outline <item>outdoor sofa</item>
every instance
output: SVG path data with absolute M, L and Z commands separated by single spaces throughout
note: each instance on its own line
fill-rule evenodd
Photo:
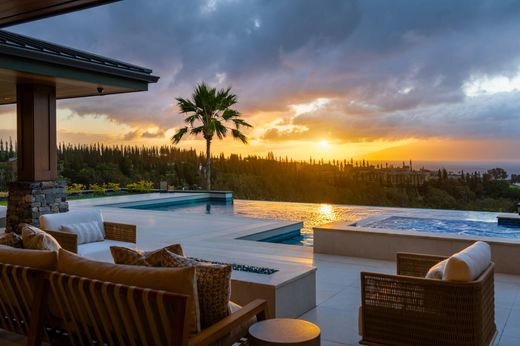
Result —
M 450 257 L 403 253 L 397 253 L 397 275 L 361 272 L 361 305 L 359 318 L 361 343 L 371 345 L 440 345 L 479 346 L 492 344 L 496 333 L 494 295 L 494 265 L 490 258 L 490 250 L 488 257 L 478 264 L 479 268 L 468 268 L 462 259 L 472 262 L 475 258 L 463 253 L 470 247 Z M 450 259 L 457 258 L 455 270 L 459 271 L 454 278 L 446 277 L 447 264 Z M 489 247 L 486 243 L 478 242 L 472 246 Z M 461 270 L 465 275 L 459 276 Z
M 54 251 L 20 249 L 0 245 L 0 328 L 27 336 L 27 345 L 40 345 L 42 340 L 80 345 L 102 344 L 113 345 L 231 345 L 247 334 L 247 327 L 256 320 L 267 319 L 267 303 L 263 300 L 256 300 L 239 309 L 215 324 L 195 334 L 191 326 L 193 308 L 191 292 L 195 278 L 195 270 L 191 268 L 146 268 L 98 262 L 77 256 L 62 249 L 58 253 Z M 169 290 L 156 289 L 162 287 Z

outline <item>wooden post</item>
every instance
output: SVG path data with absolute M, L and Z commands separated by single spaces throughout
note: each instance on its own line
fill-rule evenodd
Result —
M 57 155 L 56 132 L 56 91 L 54 86 L 39 84 L 18 84 L 17 89 L 17 149 L 18 181 L 52 181 L 57 179 Z
M 56 104 L 56 93 L 55 86 L 28 82 L 17 84 L 17 181 L 10 184 L 7 209 L 6 232 L 19 232 L 18 225 L 23 222 L 39 226 L 39 215 L 50 213 L 67 212 L 68 208 L 64 183 L 57 181 Z

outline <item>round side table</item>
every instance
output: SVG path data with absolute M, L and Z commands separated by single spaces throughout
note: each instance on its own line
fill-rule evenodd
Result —
M 256 323 L 249 328 L 249 344 L 252 346 L 277 346 L 281 345 L 302 346 L 320 346 L 320 328 L 314 324 L 303 320 L 291 319 L 270 319 Z

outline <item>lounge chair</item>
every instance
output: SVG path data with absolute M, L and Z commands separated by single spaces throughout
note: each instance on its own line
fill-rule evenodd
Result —
M 444 260 L 448 257 L 415 254 L 397 253 L 397 275 L 361 272 L 361 281 L 360 335 L 362 344 L 392 345 L 465 345 L 469 346 L 490 345 L 493 341 L 496 331 L 494 312 L 494 265 L 492 261 L 475 280 L 464 282 L 424 278 L 429 270 L 439 262 Z

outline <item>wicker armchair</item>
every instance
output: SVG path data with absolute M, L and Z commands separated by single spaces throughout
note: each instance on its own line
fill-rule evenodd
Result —
M 492 344 L 496 331 L 494 301 L 494 266 L 492 262 L 477 280 L 469 282 L 454 282 L 424 278 L 429 268 L 446 257 L 411 254 L 397 254 L 397 275 L 361 272 L 361 291 L 360 331 L 362 344 L 409 345 L 459 345 L 475 346 Z

